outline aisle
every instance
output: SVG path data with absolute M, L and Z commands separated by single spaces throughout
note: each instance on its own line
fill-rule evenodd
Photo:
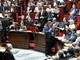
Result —
M 13 49 L 12 52 L 13 53 L 15 58 L 17 59 L 15 60 L 43 60 L 47 58 L 44 53 L 32 50 L 22 49 Z

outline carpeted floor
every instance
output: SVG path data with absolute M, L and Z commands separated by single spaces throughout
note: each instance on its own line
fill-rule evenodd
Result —
M 32 50 L 22 49 L 13 49 L 11 50 L 16 60 L 43 60 L 47 58 L 44 53 Z

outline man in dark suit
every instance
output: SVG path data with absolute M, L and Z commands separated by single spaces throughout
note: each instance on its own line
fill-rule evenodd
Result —
M 39 22 L 41 23 L 40 28 L 41 30 L 40 31 L 44 30 L 43 29 L 44 24 L 47 22 L 48 14 L 46 10 L 45 12 L 41 6 L 39 9 L 40 13 L 39 11 Z
M 5 12 L 7 9 L 4 3 L 2 8 L 1 6 L 1 12 Z
M 31 17 L 28 17 L 28 20 L 26 21 L 26 25 L 33 25 L 33 20 L 31 20 Z
M 7 38 L 5 37 L 7 37 L 7 33 L 6 29 L 9 25 L 9 19 L 5 16 L 2 20 L 2 27 L 3 27 L 1 35 L 1 41 L 2 43 L 6 43 Z
M 14 0 L 14 5 L 20 7 L 20 2 L 17 0 L 15 2 Z
M 52 2 L 52 6 L 55 7 L 55 5 L 58 5 L 59 7 L 60 3 L 60 2 L 56 0 L 53 0 Z
M 76 22 L 76 16 L 74 16 L 74 13 L 70 13 L 70 15 L 68 19 L 68 23 L 70 19 L 71 20 L 75 20 L 73 21 Z
M 63 21 L 60 26 L 62 28 L 66 28 L 66 26 L 68 26 L 67 18 L 65 17 L 64 16 Z
M 50 3 L 50 1 L 45 0 L 44 2 L 44 6 L 48 6 Z
M 4 60 L 15 60 L 14 56 L 13 55 L 10 50 L 14 47 L 9 43 L 7 45 L 7 48 L 4 53 Z
M 74 43 L 77 37 L 76 30 L 76 29 L 72 29 L 71 31 L 72 33 L 69 39 L 68 40 L 72 43 L 73 41 Z

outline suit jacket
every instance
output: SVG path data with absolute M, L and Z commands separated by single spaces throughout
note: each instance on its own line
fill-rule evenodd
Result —
M 0 7 L 4 5 L 2 4 L 4 3 L 0 2 Z
M 68 27 L 68 22 L 62 22 L 60 26 L 62 28 L 66 28 L 67 25 Z
M 29 1 L 30 4 L 31 2 L 31 6 L 35 5 L 35 2 Z
M 56 27 L 60 27 L 60 26 L 59 22 L 54 22 L 56 23 L 52 22 L 51 25 L 52 26 L 54 24 L 56 24 Z
M 33 23 L 33 20 L 28 21 L 27 19 L 26 24 L 27 25 L 33 25 L 34 21 Z
M 11 8 L 15 9 L 14 10 L 14 13 L 18 12 L 17 11 L 16 7 L 12 7 L 9 9 L 11 13 Z
M 60 3 L 59 0 L 58 2 L 57 0 L 56 3 L 59 7 Z M 54 8 L 54 1 L 52 1 L 52 5 Z
M 43 4 L 48 6 L 50 3 L 50 1 L 46 2 L 43 2 L 45 3 Z
M 4 12 L 8 9 L 6 7 L 1 7 L 1 12 Z
M 67 32 L 66 31 L 65 36 L 64 38 L 68 40 L 70 38 L 71 34 L 71 32 Z
M 31 6 L 29 9 L 29 11 L 33 11 L 33 7 Z M 28 12 L 28 9 L 27 11 L 28 7 L 27 7 L 25 11 Z
M 13 25 L 10 29 L 18 30 L 18 26 L 16 25 L 14 28 Z
M 75 14 L 78 14 L 78 9 L 73 10 L 75 9 L 71 8 L 70 12 L 68 13 L 70 13 L 74 10 L 74 15 Z
M 76 16 L 69 16 L 68 21 L 72 19 L 73 19 L 75 23 L 76 21 Z
M 20 6 L 20 2 L 18 2 L 14 1 L 14 5 L 17 6 L 21 7 Z
M 77 37 L 76 33 L 72 34 L 74 33 L 72 33 L 69 39 L 69 40 L 72 44 L 73 41 L 74 43 Z
M 15 59 L 12 53 L 7 49 L 6 50 L 4 53 L 4 60 L 15 60 Z
M 48 13 L 48 20 L 52 21 L 54 14 L 52 13 Z
M 26 21 L 24 20 L 23 19 L 24 25 L 26 25 Z M 18 23 L 19 25 L 21 22 L 21 20 L 19 20 Z
M 45 33 L 45 42 L 51 42 L 51 38 L 52 36 L 50 31 L 49 33 L 49 29 L 51 29 L 47 26 L 43 28 L 43 32 Z
M 3 18 L 2 20 L 2 24 L 3 28 L 4 28 L 8 26 L 9 26 L 9 19 L 7 18 Z
M 53 29 L 55 28 L 52 28 L 51 32 L 53 36 L 58 36 L 58 29 L 57 28 Z

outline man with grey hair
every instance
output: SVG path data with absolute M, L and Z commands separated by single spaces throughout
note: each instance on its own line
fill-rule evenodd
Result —
M 51 26 L 54 24 L 56 24 L 56 27 L 60 27 L 60 25 L 58 21 L 57 23 L 57 19 L 54 17 L 52 21 Z
M 4 60 L 15 60 L 14 56 L 13 55 L 10 51 L 13 47 L 12 44 L 8 43 L 6 46 L 6 49 L 4 53 Z

